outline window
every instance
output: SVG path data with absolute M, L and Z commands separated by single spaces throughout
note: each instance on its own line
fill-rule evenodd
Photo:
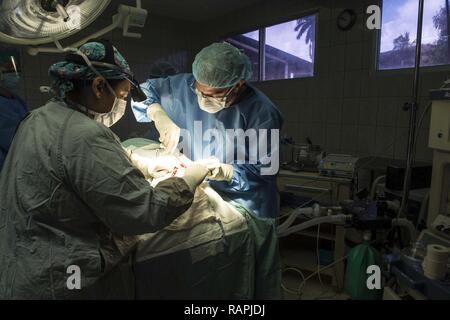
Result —
M 275 25 L 266 27 L 247 33 L 227 38 L 224 40 L 239 48 L 249 56 L 253 66 L 253 74 L 252 81 L 258 81 L 310 77 L 314 75 L 314 58 L 315 44 L 316 14 Z M 264 44 L 261 46 L 260 39 L 264 39 Z M 262 46 L 263 52 L 259 52 Z
M 415 55 L 418 13 L 418 0 L 383 0 L 382 5 L 382 25 L 379 42 L 378 63 L 378 69 L 382 70 L 408 68 L 414 67 L 415 63 Z M 450 44 L 448 40 L 449 30 L 449 26 L 450 0 L 426 0 L 424 6 L 423 28 L 422 35 L 421 66 L 433 66 L 450 64 Z
M 247 33 L 227 38 L 225 41 L 229 42 L 231 44 L 240 49 L 249 57 L 253 67 L 253 72 L 251 81 L 258 81 L 259 79 L 259 31 L 254 31 Z

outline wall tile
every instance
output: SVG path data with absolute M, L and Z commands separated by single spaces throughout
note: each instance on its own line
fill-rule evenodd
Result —
M 397 127 L 396 129 L 395 138 L 396 139 L 395 143 L 395 147 L 394 154 L 396 159 L 400 159 L 402 160 L 406 159 L 407 148 L 408 138 L 408 132 L 409 132 L 408 128 L 401 128 Z
M 361 97 L 378 97 L 379 93 L 379 86 L 380 86 L 378 78 L 375 76 L 366 71 L 362 71 L 360 80 L 361 82 Z
M 318 77 L 316 78 L 311 78 L 305 79 L 306 85 L 306 97 L 309 98 L 317 98 L 321 95 L 319 82 Z
M 309 123 L 300 123 L 299 126 L 299 139 L 296 141 L 299 143 L 307 143 L 307 140 L 308 136 L 311 140 L 312 138 L 314 125 L 313 125 Z
M 399 78 L 396 76 L 391 76 L 381 75 L 378 77 L 379 89 L 379 94 L 380 96 L 389 97 L 393 97 L 404 96 L 405 92 L 400 88 L 399 90 Z
M 294 122 L 299 122 L 297 121 L 301 108 L 301 103 L 298 102 L 300 101 L 288 99 L 284 99 L 282 100 L 277 100 L 276 104 L 282 113 L 285 119 L 290 119 L 287 121 Z
M 326 138 L 325 151 L 329 153 L 338 153 L 340 152 L 340 148 L 342 131 L 342 126 L 340 125 L 328 125 L 324 128 L 326 128 Z
M 359 121 L 358 121 L 360 125 L 370 125 L 375 126 L 377 122 L 378 102 L 378 98 L 376 97 L 372 97 L 374 98 L 361 98 L 360 102 Z
M 394 157 L 395 135 L 395 127 L 387 127 L 377 126 L 376 130 L 375 143 L 375 153 L 377 156 L 393 158 Z
M 312 140 L 313 144 L 320 145 L 322 149 L 326 142 L 326 134 L 325 125 L 321 124 L 314 124 L 311 126 L 311 130 L 310 139 Z
M 360 97 L 361 95 L 361 78 L 362 72 L 360 71 L 349 71 L 345 73 L 344 88 L 344 97 L 347 98 L 356 97 Z
M 340 151 L 343 153 L 355 154 L 357 152 L 358 146 L 357 135 L 358 137 L 358 127 L 355 125 L 343 125 L 342 128 L 341 146 Z
M 345 53 L 345 70 L 358 70 L 362 68 L 362 44 L 360 43 L 352 43 L 354 44 L 349 44 L 346 46 Z
M 283 125 L 281 136 L 286 135 L 292 137 L 296 142 L 299 141 L 300 137 L 300 131 L 298 123 L 294 122 L 285 122 Z
M 343 100 L 342 117 L 342 124 L 347 125 L 357 125 L 359 121 L 360 103 L 360 102 L 358 98 L 346 98 Z
M 402 106 L 402 104 L 397 98 L 381 97 L 379 99 L 377 117 L 377 126 L 396 126 L 396 116 L 399 110 Z
M 343 71 L 345 70 L 346 54 L 346 46 L 344 45 L 335 45 L 330 48 L 331 55 L 328 58 L 330 62 L 330 71 L 333 72 Z
M 312 120 L 312 114 L 313 108 L 312 103 L 313 99 L 306 99 L 298 102 L 299 109 L 297 121 L 300 123 L 306 123 L 311 124 Z
M 322 16 L 322 11 L 321 13 L 320 11 L 318 20 L 317 37 L 317 46 L 320 47 L 329 47 L 331 43 L 331 27 L 330 20 L 325 17 Z
M 365 40 L 362 43 L 362 51 L 361 49 L 362 62 L 361 66 L 363 69 L 374 70 L 376 67 L 376 56 L 377 58 L 376 50 L 376 46 L 375 46 L 372 38 L 368 38 L 370 39 Z
M 323 98 L 321 99 L 316 99 L 312 100 L 312 123 L 316 123 L 322 125 L 326 124 L 327 118 L 327 100 Z
M 358 154 L 371 155 L 376 155 L 375 144 L 376 127 L 374 126 L 358 126 L 357 145 L 357 150 Z
M 337 72 L 330 74 L 331 81 L 330 82 L 330 93 L 329 97 L 332 98 L 338 98 L 343 97 L 344 93 L 345 73 L 343 72 Z
M 327 118 L 326 123 L 329 124 L 341 124 L 342 122 L 342 100 L 340 99 L 328 99 L 327 102 L 327 109 L 326 114 L 327 112 Z
M 321 47 L 316 49 L 316 56 L 315 61 L 314 61 L 317 73 L 317 76 L 327 76 L 330 71 L 330 65 L 331 63 L 329 58 L 331 54 L 331 52 L 328 46 L 326 47 Z

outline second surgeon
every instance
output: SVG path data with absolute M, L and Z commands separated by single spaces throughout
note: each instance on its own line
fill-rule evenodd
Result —
M 177 147 L 180 137 L 180 129 L 187 131 L 192 139 L 189 147 L 183 152 L 189 154 L 196 161 L 204 158 L 204 148 L 210 148 L 208 156 L 223 160 L 225 145 L 217 142 L 212 149 L 210 143 L 203 141 L 204 133 L 212 129 L 224 138 L 230 130 L 237 132 L 244 132 L 250 129 L 260 132 L 260 130 L 280 130 L 283 122 L 281 114 L 274 104 L 260 91 L 248 83 L 251 77 L 251 64 L 249 58 L 234 46 L 226 43 L 215 43 L 200 51 L 193 64 L 193 74 L 182 74 L 159 79 L 151 79 L 140 86 L 148 98 L 143 102 L 133 102 L 133 111 L 139 123 L 154 121 L 160 136 L 160 140 L 169 152 Z M 273 218 L 277 216 L 279 209 L 275 174 L 263 175 L 260 170 L 264 167 L 259 151 L 256 163 L 240 163 L 234 159 L 226 163 L 217 161 L 207 163 L 212 174 L 209 175 L 211 187 L 251 210 L 258 216 Z M 247 159 L 250 154 L 250 148 L 255 147 L 235 144 L 234 156 L 241 151 Z M 267 157 L 279 151 L 277 145 L 268 145 Z M 200 153 L 192 150 L 201 149 Z

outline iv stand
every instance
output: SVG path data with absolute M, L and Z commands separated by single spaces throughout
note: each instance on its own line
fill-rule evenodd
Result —
M 411 173 L 414 160 L 414 154 L 416 131 L 416 122 L 418 103 L 420 72 L 421 49 L 422 39 L 423 18 L 424 8 L 424 0 L 419 0 L 418 19 L 416 43 L 414 76 L 413 83 L 413 89 L 411 101 L 408 107 L 410 112 L 408 145 L 407 152 L 407 158 L 401 205 L 398 214 L 399 217 L 403 217 L 407 214 L 408 207 L 411 179 Z

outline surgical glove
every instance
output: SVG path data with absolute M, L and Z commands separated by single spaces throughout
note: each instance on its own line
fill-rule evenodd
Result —
M 178 161 L 174 157 L 166 156 L 162 156 L 155 158 L 148 158 L 135 153 L 131 153 L 130 158 L 132 164 L 140 170 L 144 175 L 146 179 L 154 179 L 163 177 L 173 172 L 176 167 L 180 166 Z
M 232 165 L 220 163 L 219 159 L 214 158 L 210 158 L 208 159 L 204 159 L 196 161 L 195 163 L 199 163 L 205 165 L 208 169 L 208 173 L 207 177 L 211 180 L 220 181 L 227 181 L 227 182 L 231 181 L 234 173 L 234 170 Z
M 205 165 L 199 164 L 194 163 L 186 168 L 184 173 L 184 177 L 183 178 L 193 193 L 194 193 L 196 188 L 203 182 L 206 177 L 208 173 L 208 170 Z
M 155 103 L 151 105 L 148 109 L 148 117 L 154 121 L 156 129 L 157 129 L 160 135 L 159 139 L 163 146 L 169 154 L 173 152 L 176 148 L 178 144 L 180 136 L 180 129 L 168 116 L 160 104 Z

